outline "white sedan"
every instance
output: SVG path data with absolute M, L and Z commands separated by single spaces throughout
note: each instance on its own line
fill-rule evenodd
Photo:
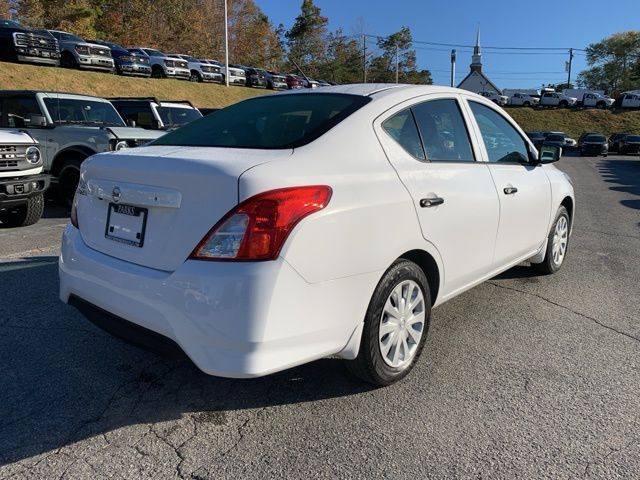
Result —
M 526 259 L 543 273 L 555 273 L 565 260 L 574 212 L 574 192 L 568 177 L 551 164 L 559 158 L 558 147 L 543 147 L 540 155 L 517 124 L 490 100 L 463 90 L 440 87 L 360 84 L 295 91 L 250 99 L 216 112 L 164 136 L 147 147 L 95 155 L 83 163 L 70 224 L 65 228 L 59 262 L 60 297 L 105 329 L 138 343 L 183 351 L 207 374 L 229 377 L 257 377 L 335 354 L 345 359 L 351 371 L 372 384 L 387 385 L 404 377 L 416 362 L 425 343 L 432 308 Z

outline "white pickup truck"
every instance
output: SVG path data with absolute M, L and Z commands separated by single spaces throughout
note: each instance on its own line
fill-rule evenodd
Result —
M 5 227 L 17 227 L 35 224 L 41 217 L 44 209 L 44 192 L 50 184 L 49 175 L 42 174 L 43 166 L 43 160 L 36 141 L 29 134 L 16 130 L 0 130 L 0 222 Z
M 508 104 L 514 106 L 520 106 L 529 107 L 534 106 L 539 104 L 540 99 L 525 93 L 517 92 L 512 95 L 509 99 Z
M 503 106 L 507 104 L 509 99 L 509 97 L 502 95 L 492 91 L 487 91 L 483 92 L 480 92 L 479 95 L 483 96 L 488 99 L 501 106 Z
M 555 92 L 543 92 L 540 99 L 539 105 L 544 106 L 551 106 L 563 108 L 571 107 L 576 106 L 577 102 L 577 98 L 568 96 L 561 93 Z
M 640 93 L 625 93 L 621 99 L 620 107 L 624 108 L 640 108 Z
M 582 100 L 578 102 L 579 105 L 585 107 L 593 107 L 601 109 L 607 109 L 612 107 L 615 101 L 614 99 L 605 96 L 598 93 L 594 93 L 590 92 L 583 95 Z

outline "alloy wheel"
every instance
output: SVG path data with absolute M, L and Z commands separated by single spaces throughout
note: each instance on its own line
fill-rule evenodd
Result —
M 556 224 L 552 242 L 552 258 L 555 265 L 561 265 L 564 259 L 566 252 L 568 240 L 568 222 L 566 216 L 560 216 Z

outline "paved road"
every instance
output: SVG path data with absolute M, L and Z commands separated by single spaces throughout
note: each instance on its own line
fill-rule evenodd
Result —
M 0 285 L 0 478 L 359 478 L 481 477 L 486 478 L 639 478 L 640 463 L 640 160 L 631 158 L 568 158 L 559 165 L 575 179 L 579 209 L 569 258 L 559 275 L 538 278 L 527 266 L 517 267 L 436 309 L 425 353 L 411 376 L 399 385 L 377 390 L 351 381 L 338 360 L 328 359 L 262 379 L 238 381 L 206 377 L 187 362 L 164 359 L 125 344 L 101 332 L 57 300 L 56 248 L 65 212 L 57 212 L 37 226 L 18 231 L 0 230 Z

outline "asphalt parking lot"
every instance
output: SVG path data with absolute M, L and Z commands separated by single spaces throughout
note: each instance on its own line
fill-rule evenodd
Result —
M 572 176 L 577 192 L 577 217 L 566 264 L 556 276 L 539 277 L 527 266 L 519 266 L 435 309 L 426 349 L 416 369 L 403 383 L 376 390 L 348 378 L 339 360 L 327 359 L 258 380 L 229 380 L 205 376 L 187 361 L 166 359 L 128 345 L 100 331 L 57 299 L 57 244 L 67 216 L 65 210 L 48 206 L 46 217 L 36 225 L 21 229 L 0 229 L 0 478 L 428 478 L 629 478 L 640 476 L 640 158 L 612 156 L 595 158 L 565 157 L 557 165 Z

